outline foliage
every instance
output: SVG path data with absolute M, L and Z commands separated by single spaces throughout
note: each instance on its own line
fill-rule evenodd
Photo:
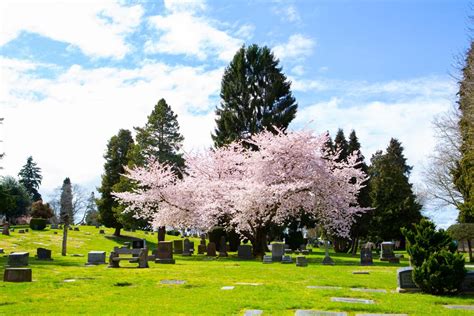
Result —
M 1 212 L 12 222 L 14 219 L 23 215 L 26 215 L 31 204 L 31 198 L 25 187 L 20 183 L 12 177 L 7 176 L 0 179 L 0 204 L 2 207 Z
M 447 231 L 453 239 L 458 240 L 474 240 L 474 223 L 462 223 L 458 224 L 455 224 L 450 226 Z
M 44 230 L 48 221 L 44 218 L 31 218 L 29 225 L 32 230 Z
M 44 204 L 42 200 L 40 200 L 33 203 L 32 202 L 30 215 L 34 218 L 40 218 L 47 219 L 52 218 L 54 214 L 52 209 L 48 203 Z
M 97 210 L 96 200 L 94 192 L 91 192 L 91 193 L 87 201 L 87 203 L 84 220 L 87 225 L 91 225 L 94 226 L 99 225 L 99 214 Z
M 127 166 L 130 159 L 129 152 L 134 145 L 134 141 L 129 130 L 120 129 L 118 134 L 113 136 L 109 141 L 107 145 L 107 150 L 104 156 L 106 161 L 104 165 L 104 173 L 102 176 L 101 186 L 97 190 L 101 193 L 101 197 L 97 201 L 97 205 L 99 213 L 99 222 L 108 227 L 113 227 L 116 229 L 115 233 L 116 237 L 120 235 L 120 230 L 123 226 L 115 214 L 117 214 L 116 209 L 119 205 L 114 199 L 111 194 L 113 190 L 113 186 L 120 182 L 120 177 L 125 171 L 124 166 Z
M 443 230 L 436 230 L 435 225 L 427 219 L 422 219 L 419 224 L 414 224 L 414 230 L 409 230 L 402 227 L 402 232 L 407 240 L 407 251 L 410 256 L 412 265 L 414 266 L 413 277 L 414 282 L 425 292 L 435 294 L 453 293 L 459 290 L 466 272 L 464 266 L 464 257 L 456 252 L 456 245 L 448 234 Z
M 459 104 L 460 115 L 459 126 L 461 138 L 461 156 L 456 169 L 453 173 L 454 184 L 463 197 L 463 203 L 459 203 L 458 207 L 460 211 L 458 221 L 465 223 L 474 223 L 474 95 L 473 91 L 474 73 L 474 41 L 471 41 L 470 49 L 468 50 L 465 63 L 463 70 L 463 76 L 460 83 L 458 104 Z
M 73 200 L 72 187 L 71 182 L 69 178 L 65 178 L 61 189 L 60 204 L 60 222 L 66 225 L 72 224 L 74 223 L 73 204 Z
M 419 222 L 422 216 L 420 211 L 422 207 L 417 201 L 412 189 L 412 184 L 409 183 L 409 178 L 411 167 L 406 164 L 406 159 L 403 154 L 403 148 L 398 140 L 392 138 L 385 154 L 379 151 L 374 154 L 371 160 L 371 165 L 369 169 L 370 179 L 370 196 L 374 210 L 370 228 L 371 235 L 378 240 L 403 240 L 403 236 L 400 232 L 400 228 L 405 227 L 409 227 L 413 224 Z
M 268 47 L 260 47 L 256 45 L 252 45 L 247 48 L 244 46 L 238 50 L 230 64 L 226 67 L 221 84 L 221 104 L 216 110 L 216 128 L 212 137 L 216 148 L 250 136 L 264 130 L 269 130 L 277 134 L 277 129 L 285 130 L 296 115 L 297 105 L 290 89 L 291 83 L 283 73 L 278 61 Z
M 297 218 L 304 212 L 318 221 L 330 233 L 347 237 L 355 216 L 365 211 L 357 206 L 357 194 L 366 175 L 354 167 L 356 156 L 348 156 L 348 162 L 337 162 L 332 159 L 322 159 L 323 144 L 328 140 L 325 135 L 315 136 L 309 131 L 281 133 L 275 135 L 268 131 L 255 135 L 246 142 L 259 149 L 251 150 L 242 142 L 186 157 L 187 165 L 187 173 L 180 181 L 168 166 L 154 162 L 145 168 L 141 167 L 127 170 L 127 176 L 138 184 L 135 192 L 115 193 L 119 200 L 127 205 L 129 210 L 138 210 L 143 218 L 153 218 L 153 226 L 195 227 L 206 230 L 217 224 L 220 218 L 225 217 L 231 218 L 225 228 L 234 228 L 240 234 L 251 241 L 254 247 L 254 254 L 261 255 L 266 247 L 266 230 L 272 224 L 283 224 L 285 220 L 292 217 Z
M 226 230 L 225 232 L 225 228 L 220 226 L 214 226 L 208 231 L 209 241 L 210 242 L 214 242 L 216 246 L 216 250 L 218 251 L 222 250 L 220 248 L 220 243 L 222 236 L 227 237 Z M 227 238 L 226 237 L 226 242 L 227 240 Z
M 34 202 L 42 199 L 41 194 L 37 191 L 42 181 L 41 170 L 33 160 L 32 156 L 29 156 L 25 165 L 23 166 L 18 175 L 19 177 L 19 181 L 26 189 Z
M 165 234 L 172 236 L 179 236 L 180 234 L 181 233 L 177 230 L 169 230 L 165 232 L 167 233 Z
M 140 166 L 145 166 L 150 159 L 156 159 L 162 163 L 168 163 L 174 166 L 175 171 L 184 166 L 184 160 L 180 152 L 184 138 L 179 131 L 179 124 L 176 115 L 164 99 L 160 99 L 149 116 L 146 124 L 144 128 L 135 127 L 136 133 L 136 145 L 133 150 L 132 159 L 134 164 Z

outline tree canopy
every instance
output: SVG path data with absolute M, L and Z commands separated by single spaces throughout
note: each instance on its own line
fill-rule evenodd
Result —
M 41 195 L 38 191 L 40 185 L 42 181 L 41 169 L 37 165 L 33 160 L 32 156 L 29 156 L 25 165 L 23 166 L 18 175 L 19 177 L 19 181 L 26 189 L 30 195 L 33 201 L 38 201 L 42 199 Z

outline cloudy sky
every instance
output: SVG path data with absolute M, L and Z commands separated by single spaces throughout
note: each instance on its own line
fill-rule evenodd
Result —
M 299 105 L 297 117 L 291 125 L 291 129 L 310 128 L 319 133 L 328 130 L 333 136 L 339 127 L 347 133 L 355 129 L 362 144 L 363 153 L 368 159 L 376 150 L 385 148 L 391 137 L 398 138 L 404 145 L 409 164 L 414 166 L 412 181 L 417 187 L 424 183 L 420 171 L 434 145 L 431 123 L 434 116 L 447 110 L 456 101 L 456 60 L 468 46 L 469 1 L 407 1 L 336 1 L 322 0 L 282 1 L 192 0 L 120 1 L 40 1 L 2 0 L 0 4 L 0 117 L 6 118 L 0 128 L 1 150 L 7 154 L 1 162 L 3 175 L 16 175 L 30 154 L 41 168 L 44 179 L 40 192 L 47 197 L 67 177 L 91 191 L 99 185 L 104 162 L 103 157 L 107 142 L 119 129 L 143 126 L 149 113 L 160 98 L 165 98 L 177 114 L 185 142 L 185 150 L 202 149 L 212 144 L 210 134 L 214 127 L 214 111 L 219 102 L 220 82 L 224 69 L 240 46 L 254 43 L 270 47 L 279 59 L 284 72 L 292 82 L 292 89 Z M 455 220 L 456 212 L 441 211 L 434 215 L 436 222 L 444 226 Z

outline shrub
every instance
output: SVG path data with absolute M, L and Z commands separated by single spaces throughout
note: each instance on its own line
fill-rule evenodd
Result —
M 407 243 L 407 251 L 410 256 L 411 263 L 414 266 L 413 277 L 414 282 L 420 287 L 423 292 L 434 294 L 454 293 L 459 290 L 466 272 L 464 266 L 464 260 L 462 256 L 456 252 L 456 245 L 448 234 L 442 229 L 437 231 L 434 224 L 428 220 L 422 219 L 419 224 L 415 225 L 413 230 L 402 229 L 402 233 L 406 237 Z
M 32 218 L 30 221 L 30 228 L 33 230 L 44 230 L 45 226 L 46 228 L 47 220 L 43 218 Z
M 34 218 L 40 218 L 47 219 L 51 218 L 54 214 L 52 209 L 48 203 L 44 204 L 43 204 L 42 200 L 37 200 L 39 201 L 34 202 L 31 207 L 31 216 Z
M 165 233 L 168 235 L 173 236 L 179 236 L 180 234 L 181 233 L 177 230 L 169 230 Z

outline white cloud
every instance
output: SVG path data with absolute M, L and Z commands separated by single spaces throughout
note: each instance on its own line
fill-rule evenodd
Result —
M 205 10 L 206 6 L 205 1 L 203 0 L 164 0 L 164 4 L 166 9 L 172 12 L 189 11 L 195 12 Z
M 287 5 L 289 6 L 281 7 L 275 7 L 273 8 L 273 12 L 280 17 L 281 20 L 291 22 L 301 22 L 301 18 L 297 9 L 292 5 Z
M 156 33 L 153 38 L 147 41 L 145 45 L 145 51 L 148 53 L 163 53 L 176 55 L 180 54 L 198 58 L 200 61 L 213 56 L 217 56 L 220 60 L 228 62 L 242 44 L 243 41 L 230 35 L 225 31 L 219 29 L 213 25 L 212 21 L 204 17 L 200 17 L 196 16 L 194 11 L 179 10 L 167 15 L 161 15 L 150 17 L 148 21 L 151 28 Z M 243 31 L 249 31 L 244 28 Z
M 105 57 L 122 58 L 132 49 L 125 41 L 126 36 L 135 30 L 140 23 L 143 13 L 143 9 L 140 5 L 126 6 L 110 1 L 79 1 L 65 2 L 43 1 L 8 1 L 0 1 L 0 18 L 2 26 L 0 30 L 0 46 L 6 44 L 19 36 L 23 32 L 35 33 L 53 40 L 67 43 L 80 49 L 84 54 L 94 57 Z
M 207 70 L 197 67 L 176 66 L 172 67 L 162 63 L 146 62 L 137 68 L 128 70 L 113 68 L 86 69 L 75 64 L 55 79 L 42 79 L 33 75 L 29 72 L 39 66 L 31 62 L 12 59 L 0 58 L 0 72 L 8 76 L 1 76 L 0 117 L 6 118 L 0 128 L 3 132 L 2 139 L 6 155 L 1 163 L 4 168 L 2 174 L 16 175 L 28 156 L 32 155 L 42 169 L 44 177 L 41 191 L 47 192 L 60 185 L 65 177 L 69 176 L 74 183 L 90 183 L 97 182 L 103 166 L 103 155 L 108 139 L 117 133 L 120 128 L 131 129 L 135 126 L 143 126 L 153 107 L 160 98 L 165 98 L 176 113 L 185 139 L 185 149 L 200 148 L 211 145 L 210 134 L 213 126 L 214 110 L 223 68 Z M 41 93 L 41 98 L 34 97 L 36 93 Z
M 287 43 L 280 44 L 275 46 L 273 50 L 275 54 L 279 59 L 291 61 L 296 60 L 300 60 L 311 55 L 313 51 L 316 44 L 314 40 L 301 34 L 292 34 Z

